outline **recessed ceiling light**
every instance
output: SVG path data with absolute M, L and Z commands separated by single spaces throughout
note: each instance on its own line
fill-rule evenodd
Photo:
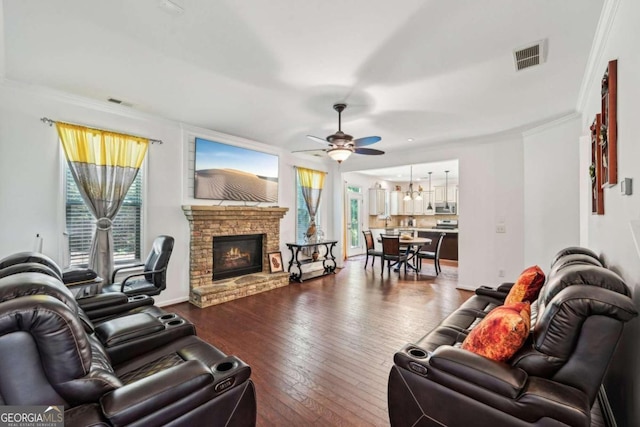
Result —
M 412 138 L 408 138 L 407 140 L 408 142 L 412 142 L 415 140 Z

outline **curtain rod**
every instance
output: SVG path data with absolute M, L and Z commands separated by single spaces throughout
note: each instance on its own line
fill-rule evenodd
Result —
M 56 123 L 57 123 L 57 121 L 50 119 L 46 117 L 42 117 L 40 120 L 44 123 L 49 125 L 50 126 L 51 126 Z M 148 139 L 149 142 L 153 144 L 157 143 L 159 144 L 163 144 L 162 140 L 146 138 L 137 136 L 135 135 L 130 135 L 141 138 Z M 106 130 L 106 131 L 115 133 L 119 133 L 122 134 L 122 132 L 115 132 Z M 99 130 L 103 130 L 101 129 L 96 129 Z

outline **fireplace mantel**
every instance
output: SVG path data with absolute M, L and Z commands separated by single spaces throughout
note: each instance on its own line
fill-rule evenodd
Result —
M 276 207 L 236 206 L 217 206 L 195 205 L 183 205 L 182 208 L 188 220 L 201 219 L 207 217 L 213 218 L 234 220 L 250 218 L 257 219 L 282 219 L 288 210 L 288 208 Z
M 226 294 L 222 298 L 206 297 L 223 289 L 230 289 L 230 281 L 246 285 L 251 289 L 258 289 L 258 292 L 242 290 L 236 293 L 239 297 L 248 295 L 288 284 L 288 273 L 280 273 L 270 274 L 267 253 L 280 251 L 280 221 L 289 209 L 278 207 L 185 205 L 181 206 L 190 226 L 190 301 L 200 307 L 212 305 L 232 299 Z M 213 263 L 213 236 L 241 235 L 245 234 L 263 234 L 263 272 L 252 275 L 256 282 L 268 284 L 258 287 L 251 285 L 252 277 L 241 276 L 244 280 L 234 280 L 212 281 Z

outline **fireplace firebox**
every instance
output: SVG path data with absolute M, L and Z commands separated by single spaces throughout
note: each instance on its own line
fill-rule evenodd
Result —
M 212 278 L 214 281 L 263 271 L 263 234 L 248 235 L 213 236 L 213 274 Z

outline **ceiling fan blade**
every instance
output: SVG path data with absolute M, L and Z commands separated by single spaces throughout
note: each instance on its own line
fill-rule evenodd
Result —
M 307 137 L 308 138 L 313 141 L 316 142 L 324 144 L 328 144 L 328 142 L 326 139 L 318 137 L 311 135 L 306 135 Z
M 368 136 L 370 137 L 366 137 L 355 139 L 353 142 L 356 148 L 357 147 L 361 147 L 369 145 L 371 145 L 380 141 L 382 137 L 376 136 Z
M 384 151 L 379 150 L 375 149 L 365 148 L 355 148 L 354 152 L 358 154 L 371 155 L 380 155 L 384 154 Z

